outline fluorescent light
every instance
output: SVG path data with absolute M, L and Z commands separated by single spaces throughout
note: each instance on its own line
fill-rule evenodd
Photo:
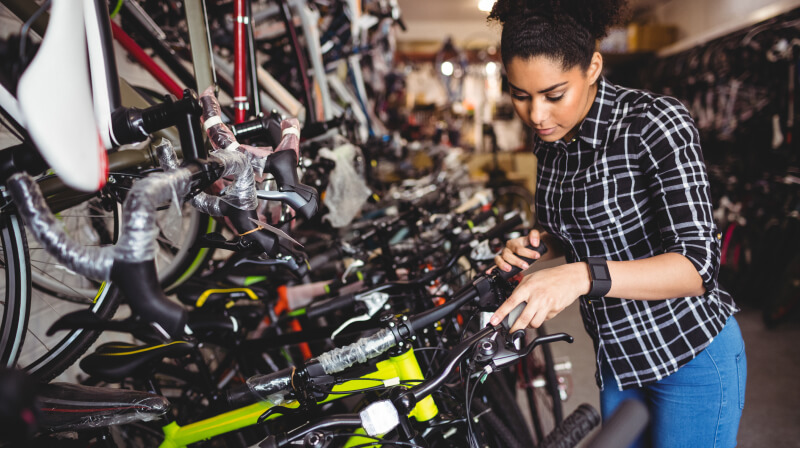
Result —
M 485 70 L 487 75 L 490 76 L 494 76 L 497 72 L 497 64 L 491 61 L 486 63 Z
M 479 10 L 485 12 L 490 12 L 496 0 L 479 0 L 478 5 Z
M 454 68 L 453 64 L 449 61 L 446 61 L 441 64 L 441 73 L 446 76 L 452 76 L 454 72 Z

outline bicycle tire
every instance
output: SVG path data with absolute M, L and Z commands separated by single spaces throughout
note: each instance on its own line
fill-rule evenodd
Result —
M 522 375 L 527 399 L 534 426 L 536 442 L 542 441 L 546 435 L 559 425 L 563 420 L 563 405 L 561 399 L 557 376 L 551 351 L 548 345 L 542 345 L 535 349 L 522 365 Z M 537 329 L 537 335 L 547 335 L 544 325 Z
M 479 416 L 477 424 L 481 427 L 490 446 L 497 447 L 529 447 L 519 441 L 511 430 L 497 413 L 494 407 L 491 407 L 476 398 L 471 404 L 476 416 Z M 474 419 L 474 416 L 467 418 Z
M 558 426 L 543 439 L 539 447 L 552 448 L 568 448 L 575 447 L 596 427 L 600 424 L 601 420 L 599 412 L 593 406 L 583 403 Z
M 88 350 L 100 335 L 101 331 L 77 330 L 48 336 L 46 332 L 50 325 L 65 314 L 86 308 L 102 319 L 112 318 L 121 300 L 121 294 L 115 286 L 108 282 L 91 281 L 61 266 L 35 242 L 28 244 L 29 255 L 28 264 L 30 271 L 31 287 L 28 299 L 31 314 L 26 325 L 27 342 L 20 352 L 17 366 L 39 380 L 48 381 L 60 375 Z M 60 213 L 59 217 L 65 231 L 84 245 L 109 245 L 115 243 L 119 228 L 119 206 L 106 210 L 107 214 L 101 215 L 102 209 L 91 199 Z
M 26 334 L 27 324 L 30 313 L 29 301 L 30 293 L 30 266 L 27 262 L 28 256 L 28 250 L 23 226 L 19 217 L 15 214 L 1 213 L 0 217 L 0 266 L 4 272 L 3 277 L 5 281 L 3 288 L 3 307 L 0 325 L 0 363 L 5 367 L 12 367 L 16 365 Z
M 173 243 L 160 232 L 158 238 L 159 248 L 156 259 L 160 269 L 160 280 L 163 286 L 176 286 L 195 273 L 212 254 L 212 250 L 194 247 L 193 243 L 200 236 L 215 229 L 216 222 L 210 217 L 187 205 L 190 218 L 180 230 L 181 242 L 177 244 Z M 28 343 L 28 358 L 21 361 L 21 367 L 38 379 L 49 381 L 62 373 L 90 348 L 100 335 L 97 331 L 74 331 L 55 339 L 42 335 L 57 317 L 41 322 L 41 327 L 33 329 L 29 324 L 27 330 L 37 343 L 42 341 L 46 349 L 30 349 L 35 343 Z M 89 281 L 89 288 L 74 288 L 67 286 L 63 276 L 59 280 L 43 269 L 34 269 L 31 277 L 34 281 L 31 304 L 44 301 L 52 310 L 65 308 L 64 304 L 52 301 L 49 296 L 79 304 L 69 312 L 88 305 L 100 319 L 111 319 L 119 306 L 123 294 L 111 283 L 96 284 Z M 115 244 L 120 229 L 121 205 L 114 202 L 113 223 L 97 224 L 104 219 L 99 217 L 99 208 L 92 209 L 91 200 L 80 204 L 76 208 L 89 207 L 91 212 L 86 214 L 96 234 L 105 234 L 99 229 L 107 226 L 108 230 L 105 237 L 97 237 L 92 241 L 82 241 L 86 244 Z M 86 226 L 80 226 L 76 213 L 64 219 L 66 229 L 85 233 Z M 36 258 L 53 266 L 60 266 L 50 262 L 42 250 Z M 88 282 L 85 278 L 75 275 L 71 277 L 71 283 Z M 54 289 L 52 283 L 42 282 L 48 279 L 56 280 L 59 286 Z M 72 228 L 66 223 L 73 219 Z M 31 265 L 37 266 L 31 257 Z M 185 208 L 183 212 L 185 218 L 187 213 Z
M 508 384 L 504 378 L 496 374 L 488 377 L 484 384 L 485 394 L 497 415 L 512 429 L 516 429 L 517 439 L 523 447 L 531 447 L 535 444 L 514 393 L 514 383 Z

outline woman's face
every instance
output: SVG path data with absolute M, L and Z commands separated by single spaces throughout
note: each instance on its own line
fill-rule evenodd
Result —
M 517 113 L 526 124 L 532 128 L 542 140 L 549 142 L 572 138 L 577 131 L 577 127 L 582 121 L 590 109 L 593 103 L 597 87 L 595 83 L 602 71 L 602 59 L 599 53 L 595 52 L 588 70 L 584 70 L 578 65 L 564 72 L 560 62 L 544 57 L 525 59 L 514 57 L 506 67 L 513 104 Z

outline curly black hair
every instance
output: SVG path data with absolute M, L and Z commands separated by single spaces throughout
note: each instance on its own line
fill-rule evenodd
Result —
M 589 67 L 596 45 L 596 41 L 606 36 L 610 27 L 622 21 L 627 14 L 627 0 L 497 0 L 486 20 L 499 22 L 502 26 L 501 45 L 501 53 L 503 61 L 506 65 L 515 57 L 529 59 L 538 56 L 545 56 L 561 62 L 563 70 L 568 70 L 578 65 L 585 70 Z

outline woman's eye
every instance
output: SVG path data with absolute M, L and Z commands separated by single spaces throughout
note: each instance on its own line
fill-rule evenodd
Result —
M 564 94 L 560 94 L 562 95 L 554 96 L 548 96 L 546 97 L 548 101 L 552 102 L 556 102 L 561 100 L 564 96 Z
M 513 93 L 511 95 L 513 99 L 525 101 L 529 99 L 530 97 L 527 95 L 525 94 Z

